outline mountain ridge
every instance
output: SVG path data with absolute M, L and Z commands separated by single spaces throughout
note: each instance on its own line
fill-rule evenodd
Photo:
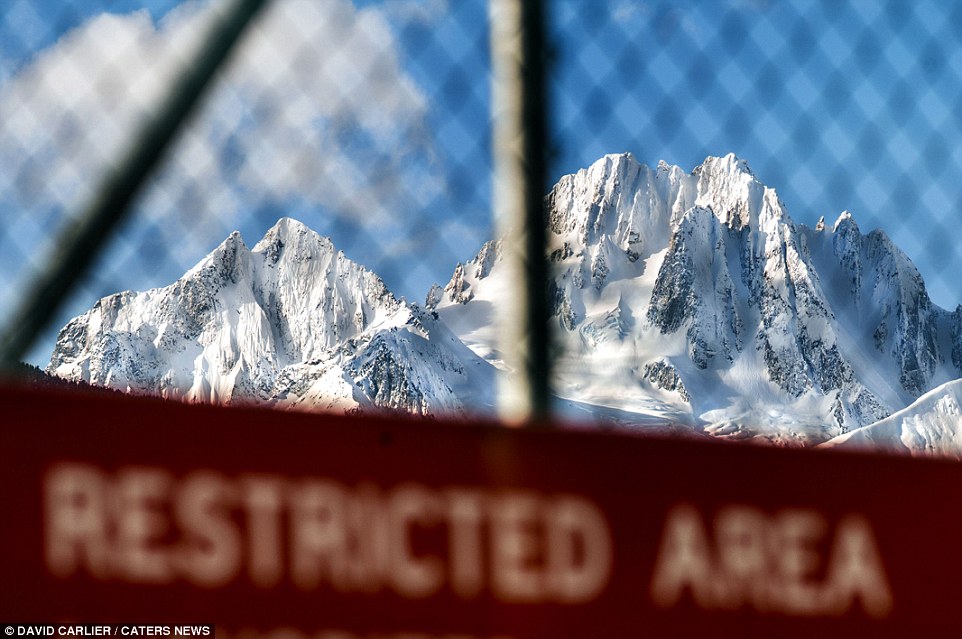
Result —
M 492 405 L 491 391 L 469 389 L 465 380 L 477 376 L 478 387 L 492 382 L 483 362 L 461 346 L 429 312 L 396 298 L 376 275 L 346 258 L 330 241 L 295 221 L 284 217 L 250 250 L 236 231 L 171 286 L 139 293 L 123 292 L 101 299 L 91 310 L 70 322 L 61 332 L 47 371 L 67 379 L 80 379 L 98 385 L 200 402 L 225 403 L 250 401 L 348 411 L 375 407 L 424 415 L 440 408 L 458 413 L 466 408 L 452 387 L 459 387 L 473 409 Z
M 936 385 L 960 376 L 959 315 L 934 306 L 914 265 L 880 230 L 863 235 L 849 212 L 843 211 L 829 231 L 823 220 L 813 229 L 794 222 L 775 190 L 761 183 L 744 161 L 733 155 L 708 159 L 689 173 L 663 162 L 651 169 L 628 154 L 609 155 L 572 175 L 564 176 L 546 197 L 549 232 L 548 258 L 554 269 L 550 286 L 561 345 L 557 385 L 562 396 L 691 422 L 721 437 L 763 437 L 786 443 L 815 443 L 881 419 Z M 451 319 L 469 343 L 478 332 L 456 308 L 498 295 L 484 292 L 494 265 L 487 277 L 460 277 L 458 298 L 447 294 L 433 304 L 444 319 Z M 788 426 L 765 434 L 745 425 L 778 421 Z M 478 353 L 496 352 L 496 344 L 473 340 Z M 583 377 L 607 380 L 610 389 L 584 383 Z M 468 261 L 461 271 L 471 271 L 478 259 Z M 619 370 L 618 379 L 609 373 L 613 363 Z
M 871 425 L 841 435 L 817 446 L 822 449 L 857 450 L 865 451 L 902 453 L 914 456 L 937 456 L 962 460 L 962 428 L 957 427 L 962 420 L 962 379 L 948 382 L 924 394 L 910 405 Z
M 913 262 L 880 230 L 863 234 L 851 213 L 844 210 L 830 227 L 823 217 L 814 228 L 794 222 L 775 190 L 761 183 L 745 161 L 733 155 L 710 157 L 690 173 L 661 161 L 651 169 L 628 154 L 614 154 L 559 180 L 546 197 L 552 322 L 557 326 L 555 380 L 559 411 L 584 416 L 588 410 L 614 425 L 675 431 L 680 427 L 724 439 L 756 439 L 784 445 L 814 445 L 882 420 L 938 386 L 962 376 L 962 306 L 951 312 L 934 305 Z M 208 402 L 259 401 L 282 407 L 334 410 L 394 410 L 421 415 L 484 413 L 492 411 L 494 379 L 505 368 L 498 344 L 497 310 L 510 286 L 499 239 L 487 241 L 473 258 L 457 264 L 446 286 L 432 285 L 423 308 L 394 296 L 375 274 L 347 259 L 332 243 L 293 219 L 282 218 L 250 250 L 236 232 L 171 286 L 140 293 L 124 292 L 105 298 L 61 330 L 48 372 L 109 387 Z

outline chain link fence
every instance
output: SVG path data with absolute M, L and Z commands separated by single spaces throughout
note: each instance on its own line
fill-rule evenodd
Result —
M 380 275 L 396 294 L 421 303 L 433 281 L 447 282 L 455 264 L 491 236 L 487 31 L 484 5 L 437 2 L 374 2 L 278 0 L 267 5 L 216 78 L 208 94 L 135 202 L 130 216 L 27 358 L 42 366 L 50 354 L 57 329 L 105 295 L 124 290 L 140 290 L 169 285 L 237 229 L 250 247 L 282 216 L 292 217 L 332 239 L 336 248 Z M 0 242 L 4 278 L 3 309 L 25 296 L 30 274 L 54 260 L 53 238 L 92 196 L 145 121 L 153 117 L 170 86 L 189 63 L 214 15 L 230 3 L 199 0 L 144 2 L 16 1 L 5 4 L 0 22 L 3 61 L 0 71 L 0 205 L 5 223 Z
M 613 2 L 551 2 L 548 16 L 552 45 L 551 101 L 554 136 L 553 177 L 575 173 L 609 154 L 616 154 L 562 184 L 549 200 L 558 284 L 554 307 L 560 321 L 556 384 L 561 394 L 629 412 L 692 422 L 702 431 L 729 438 L 761 437 L 785 444 L 812 444 L 885 417 L 960 374 L 957 307 L 962 299 L 956 275 L 962 268 L 956 230 L 962 217 L 961 37 L 959 3 L 785 2 L 734 0 L 723 2 Z M 779 203 L 762 197 L 763 186 L 776 190 Z M 783 210 L 791 223 L 770 217 Z M 571 208 L 585 212 L 572 222 Z
M 550 20 L 556 45 L 552 81 L 557 154 L 553 175 L 575 172 L 607 153 L 629 152 L 653 167 L 660 159 L 689 171 L 708 157 L 733 153 L 747 161 L 761 182 L 777 190 L 795 221 L 814 226 L 822 215 L 830 224 L 844 209 L 852 212 L 864 232 L 880 227 L 912 258 L 923 274 L 934 301 L 952 310 L 962 299 L 954 274 L 962 270 L 962 255 L 956 249 L 954 232 L 962 214 L 962 109 L 962 7 L 957 3 L 921 2 L 774 2 L 767 0 L 731 0 L 723 2 L 612 2 L 552 2 Z
M 475 352 L 500 365 L 492 334 L 466 316 L 490 320 L 481 303 L 459 312 L 460 301 L 493 302 L 496 288 L 479 282 L 488 274 L 483 260 L 466 264 L 497 231 L 493 222 L 492 72 L 488 2 L 439 0 L 277 0 L 267 4 L 132 207 L 132 212 L 25 358 L 44 367 L 59 328 L 107 294 L 169 285 L 237 229 L 250 247 L 281 217 L 294 217 L 332 240 L 348 257 L 377 273 L 395 294 L 422 304 L 433 283 L 453 285 L 426 300 Z M 830 227 L 843 210 L 851 211 L 863 233 L 880 227 L 917 266 L 935 303 L 951 312 L 962 300 L 955 274 L 962 271 L 962 253 L 955 248 L 962 197 L 962 5 L 936 2 L 770 2 L 766 0 L 695 2 L 558 0 L 545 3 L 549 149 L 546 192 L 562 177 L 588 167 L 607 154 L 626 152 L 653 169 L 662 160 L 689 173 L 709 156 L 737 155 L 761 183 L 775 189 L 794 221 L 814 229 L 822 216 Z M 152 116 L 166 89 L 191 61 L 220 2 L 200 0 L 116 1 L 12 0 L 0 14 L 0 266 L 3 277 L 0 308 L 8 309 L 30 293 L 31 275 L 51 262 L 55 238 L 114 167 L 134 132 Z M 569 416 L 602 397 L 581 383 L 579 399 L 558 407 Z M 642 366 L 611 353 L 611 372 Z M 636 403 L 607 401 L 609 410 L 645 411 Z M 599 325 L 578 335 L 596 346 Z M 557 285 L 545 286 L 559 314 Z

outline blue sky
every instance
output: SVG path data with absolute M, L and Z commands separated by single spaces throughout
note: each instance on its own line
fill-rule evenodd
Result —
M 776 188 L 795 220 L 811 225 L 850 209 L 864 232 L 883 227 L 919 266 L 936 302 L 950 309 L 962 301 L 953 273 L 962 272 L 962 252 L 954 249 L 962 211 L 962 12 L 955 3 L 781 2 L 738 0 L 687 3 L 572 0 L 549 0 L 553 147 L 551 179 L 587 166 L 605 153 L 629 151 L 648 164 L 664 160 L 691 170 L 708 155 L 739 154 L 763 182 Z M 60 325 L 110 291 L 168 285 L 236 228 L 251 246 L 280 215 L 296 216 L 332 239 L 351 257 L 375 269 L 397 293 L 420 302 L 432 280 L 445 281 L 457 260 L 467 260 L 491 234 L 488 52 L 485 3 L 475 0 L 279 0 L 264 21 L 139 204 L 135 214 L 57 321 Z M 172 72 L 205 18 L 205 2 L 168 0 L 99 2 L 15 0 L 0 8 L 0 210 L 6 231 L 0 238 L 0 268 L 7 285 L 0 295 L 4 307 L 22 291 L 28 269 L 42 262 L 52 232 L 85 196 L 162 87 L 154 78 Z M 49 355 L 50 335 L 30 358 L 39 364 Z
M 843 209 L 850 210 L 864 232 L 883 227 L 920 267 L 936 302 L 953 309 L 962 299 L 954 275 L 962 266 L 954 232 L 962 218 L 962 150 L 960 95 L 962 4 L 931 2 L 778 2 L 744 1 L 694 3 L 610 2 L 608 14 L 599 14 L 596 3 L 566 2 L 556 3 L 556 32 L 564 43 L 557 67 L 555 102 L 562 149 L 557 168 L 564 173 L 594 155 L 623 147 L 648 163 L 663 159 L 690 169 L 707 156 L 733 152 L 747 160 L 761 181 L 776 188 L 795 220 L 812 226 L 823 214 L 831 223 Z

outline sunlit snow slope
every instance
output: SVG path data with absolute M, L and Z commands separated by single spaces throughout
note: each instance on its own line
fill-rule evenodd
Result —
M 906 453 L 916 456 L 932 456 L 947 457 L 962 461 L 962 379 L 949 382 L 925 394 L 908 407 L 874 424 L 839 436 L 821 445 L 822 448 Z

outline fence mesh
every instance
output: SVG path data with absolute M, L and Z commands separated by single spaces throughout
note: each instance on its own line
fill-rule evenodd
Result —
M 484 5 L 449 6 L 443 2 L 374 2 L 278 0 L 270 3 L 244 38 L 205 101 L 139 199 L 132 216 L 55 322 L 58 328 L 106 294 L 168 285 L 237 229 L 250 247 L 282 216 L 294 217 L 332 240 L 350 258 L 377 272 L 395 293 L 422 303 L 432 281 L 446 282 L 458 260 L 464 260 L 490 236 L 487 44 Z M 52 237 L 92 193 L 144 119 L 153 115 L 166 90 L 195 50 L 207 20 L 224 2 L 74 2 L 70 0 L 42 2 L 9 2 L 2 17 L 3 66 L 0 78 L 0 203 L 5 221 L 0 247 L 5 286 L 3 308 L 24 295 L 29 272 L 49 262 Z M 29 359 L 43 365 L 55 335 L 48 333 Z
M 764 0 L 734 0 L 727 2 L 695 2 L 683 7 L 671 2 L 562 2 L 550 4 L 556 58 L 552 80 L 557 139 L 556 175 L 573 172 L 607 153 L 627 151 L 653 167 L 660 159 L 689 171 L 708 157 L 733 153 L 747 161 L 761 181 L 777 190 L 795 221 L 814 226 L 821 215 L 830 223 L 844 210 L 850 210 L 864 231 L 881 228 L 916 261 L 936 302 L 952 310 L 962 300 L 954 276 L 962 266 L 953 235 L 962 211 L 962 121 L 959 107 L 962 96 L 962 8 L 957 3 L 771 2 Z
M 132 215 L 27 359 L 44 366 L 59 327 L 107 293 L 164 286 L 178 277 L 237 229 L 250 247 L 282 215 L 299 219 L 381 277 L 396 294 L 421 303 L 433 282 L 445 283 L 494 233 L 491 208 L 490 57 L 487 2 L 438 0 L 275 0 L 245 38 L 203 105 L 138 200 Z M 951 311 L 962 301 L 955 274 L 962 271 L 962 253 L 955 248 L 962 199 L 962 7 L 956 3 L 778 2 L 747 0 L 696 3 L 558 0 L 547 3 L 551 146 L 550 183 L 609 154 L 627 151 L 653 168 L 660 159 L 689 172 L 707 157 L 734 153 L 747 162 L 761 182 L 776 189 L 795 221 L 813 227 L 822 215 L 831 224 L 843 210 L 851 211 L 863 232 L 881 227 L 919 268 L 934 302 Z M 51 239 L 93 191 L 195 49 L 211 10 L 222 3 L 200 0 L 112 1 L 14 0 L 4 4 L 0 20 L 0 235 L 1 309 L 28 294 L 29 274 L 49 261 Z M 449 310 L 448 320 L 471 324 Z M 488 347 L 475 335 L 478 353 Z

